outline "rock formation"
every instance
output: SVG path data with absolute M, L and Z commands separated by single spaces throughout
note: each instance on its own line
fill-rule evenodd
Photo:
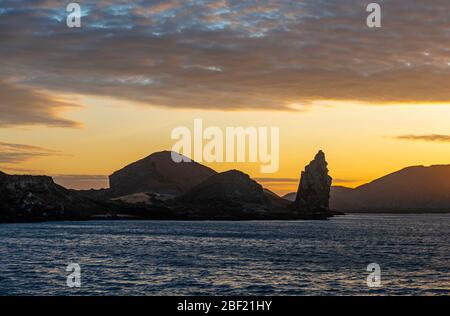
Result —
M 110 177 L 110 190 L 106 192 L 109 197 L 118 197 L 137 193 L 148 192 L 166 194 L 179 195 L 186 192 L 190 189 L 216 173 L 214 170 L 193 161 L 187 162 L 175 163 L 172 159 L 170 150 L 154 153 L 147 157 L 131 164 L 118 171 L 114 172 Z
M 64 188 L 54 183 L 51 177 L 43 176 L 13 176 L 0 172 L 0 222 L 10 222 L 60 220 L 67 220 L 90 219 L 98 215 L 105 215 L 109 214 L 109 208 L 100 202 L 94 201 L 79 195 L 75 192 Z
M 296 199 L 291 208 L 296 212 L 309 216 L 325 217 L 330 214 L 329 209 L 329 201 L 332 179 L 328 174 L 327 163 L 325 159 L 325 154 L 320 150 L 315 157 L 302 173 Z

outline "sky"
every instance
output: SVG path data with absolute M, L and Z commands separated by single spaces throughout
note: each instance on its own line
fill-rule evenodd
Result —
M 95 1 L 78 1 L 82 9 L 81 28 L 67 28 L 66 2 L 53 0 L 0 0 L 0 171 L 17 174 L 45 174 L 53 176 L 58 183 L 74 188 L 107 187 L 107 175 L 155 151 L 170 150 L 174 142 L 170 137 L 172 129 L 179 126 L 193 127 L 193 119 L 201 118 L 206 126 L 280 127 L 280 168 L 276 174 L 261 174 L 257 163 L 213 163 L 208 165 L 218 171 L 236 168 L 248 173 L 265 186 L 281 194 L 296 190 L 301 171 L 320 148 L 325 151 L 334 184 L 354 187 L 405 167 L 415 165 L 450 164 L 450 1 L 390 0 L 378 1 L 382 10 L 382 28 L 369 28 L 366 24 L 366 5 L 374 1 L 354 0 L 237 0 Z

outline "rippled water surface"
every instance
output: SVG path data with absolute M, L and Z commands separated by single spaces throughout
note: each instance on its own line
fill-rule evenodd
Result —
M 0 225 L 0 295 L 242 295 L 352 295 L 356 294 L 439 295 L 450 295 L 450 215 L 347 215 L 327 221 L 297 222 L 210 222 L 122 221 L 72 222 Z M 367 274 L 366 266 L 371 263 L 378 263 L 381 267 L 382 288 L 369 290 L 366 283 Z M 70 263 L 78 263 L 81 267 L 81 288 L 67 288 L 65 267 Z

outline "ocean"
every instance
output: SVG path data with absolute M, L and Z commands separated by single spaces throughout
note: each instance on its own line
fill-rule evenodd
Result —
M 270 221 L 226 222 L 124 221 L 58 222 L 23 224 L 0 224 L 0 295 L 253 295 L 257 296 L 272 295 L 450 295 L 450 214 L 385 215 L 350 214 L 325 221 Z M 69 287 L 67 281 L 73 271 L 65 271 L 69 263 L 80 266 L 80 287 Z M 374 263 L 380 268 L 378 287 L 369 287 L 367 279 L 373 270 L 367 271 L 368 265 Z

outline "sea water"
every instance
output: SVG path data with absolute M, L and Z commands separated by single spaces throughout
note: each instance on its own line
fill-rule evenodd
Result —
M 265 221 L 233 222 L 119 221 L 59 222 L 24 224 L 0 224 L 0 295 L 260 295 L 450 295 L 450 214 L 444 215 L 427 214 L 417 215 L 352 215 L 334 217 L 327 221 Z M 69 287 L 67 282 L 71 272 L 65 272 L 69 264 L 80 265 L 80 287 Z M 380 266 L 380 287 L 369 287 L 367 280 L 371 272 L 366 270 L 369 265 L 374 263 Z

